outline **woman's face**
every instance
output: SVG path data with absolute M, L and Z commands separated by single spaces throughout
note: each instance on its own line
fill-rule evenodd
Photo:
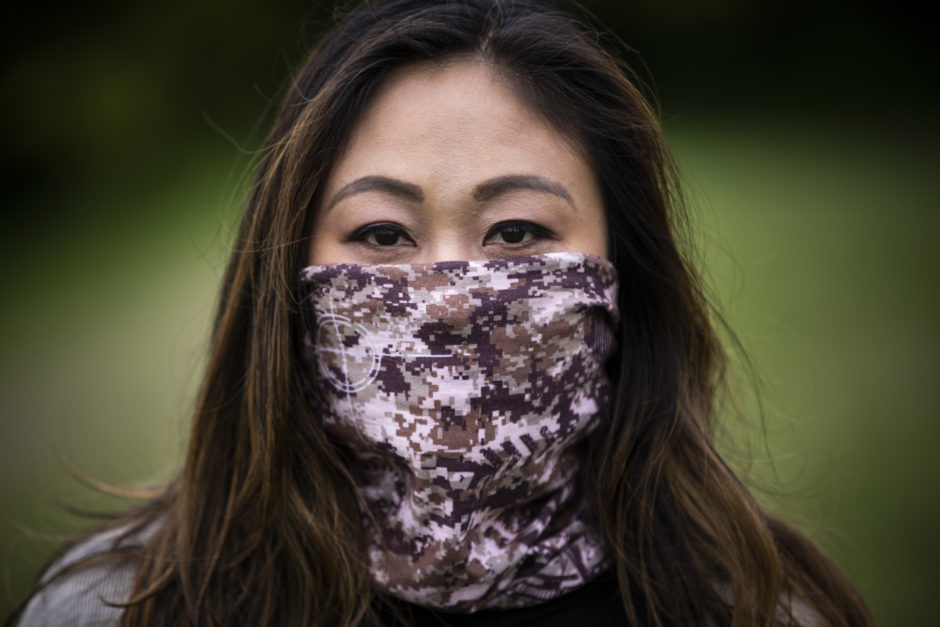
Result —
M 309 263 L 404 264 L 456 260 L 482 260 L 558 252 L 580 252 L 606 256 L 606 226 L 600 189 L 594 171 L 575 145 L 516 97 L 487 66 L 477 60 L 463 59 L 442 64 L 414 64 L 392 75 L 379 90 L 330 173 L 315 216 Z

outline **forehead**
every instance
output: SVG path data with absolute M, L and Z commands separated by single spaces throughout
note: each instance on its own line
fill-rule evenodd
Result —
M 357 124 L 330 177 L 333 184 L 367 170 L 389 176 L 426 177 L 431 182 L 454 177 L 489 176 L 496 170 L 536 170 L 554 176 L 563 182 L 584 175 L 590 168 L 579 146 L 518 97 L 509 83 L 511 78 L 479 59 L 459 57 L 441 62 L 421 62 L 400 68 L 386 78 L 374 95 Z

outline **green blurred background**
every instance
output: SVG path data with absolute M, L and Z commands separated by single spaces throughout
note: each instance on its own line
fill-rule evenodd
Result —
M 883 6 L 828 0 L 601 2 L 584 3 L 637 52 L 629 57 L 659 101 L 665 130 L 680 162 L 709 281 L 717 301 L 758 368 L 765 419 L 761 423 L 754 389 L 744 369 L 738 388 L 746 424 L 730 420 L 727 429 L 740 446 L 726 449 L 767 504 L 807 531 L 843 566 L 866 597 L 880 625 L 934 624 L 940 507 L 934 486 L 940 470 L 936 445 L 940 334 L 938 173 L 937 53 L 930 39 L 936 16 L 910 1 Z M 333 10 L 327 2 L 206 2 L 9 3 L 3 10 L 2 67 L 2 311 L 0 315 L 0 617 L 20 599 L 60 536 L 87 524 L 55 503 L 107 510 L 120 504 L 78 485 L 54 453 L 100 480 L 143 486 L 169 477 L 180 463 L 217 285 L 238 218 L 252 158 L 286 79 Z

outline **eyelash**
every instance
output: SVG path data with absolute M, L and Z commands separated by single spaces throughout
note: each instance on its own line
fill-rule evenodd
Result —
M 500 245 L 522 247 L 531 245 L 540 240 L 554 238 L 554 234 L 548 229 L 540 225 L 531 222 L 518 220 L 510 220 L 495 224 L 488 230 L 484 238 L 484 244 L 501 233 L 505 233 L 511 230 L 518 232 L 520 229 L 524 233 L 531 233 L 532 240 L 524 242 L 506 242 Z M 411 245 L 415 245 L 414 240 L 403 227 L 394 223 L 372 223 L 359 228 L 349 237 L 350 241 L 357 241 L 376 248 L 390 248 L 396 245 L 375 243 L 367 241 L 370 236 L 393 235 L 397 238 L 406 238 Z
M 389 248 L 393 245 L 383 245 L 366 241 L 369 236 L 383 233 L 388 234 L 393 234 L 398 237 L 403 237 L 408 240 L 414 246 L 414 241 L 404 228 L 397 224 L 393 223 L 372 223 L 359 228 L 350 236 L 350 241 L 357 241 L 374 247 L 383 248 Z
M 512 220 L 494 224 L 487 233 L 484 239 L 484 243 L 501 232 L 505 232 L 511 229 L 519 229 L 532 234 L 532 240 L 524 243 L 514 243 L 506 242 L 506 245 L 512 246 L 516 245 L 523 246 L 529 245 L 539 240 L 548 239 L 552 239 L 554 236 L 550 230 L 540 225 L 528 221 Z

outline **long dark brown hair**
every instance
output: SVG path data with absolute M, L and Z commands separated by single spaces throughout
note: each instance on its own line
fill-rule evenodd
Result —
M 298 361 L 300 330 L 295 278 L 307 258 L 313 211 L 329 170 L 376 89 L 390 72 L 412 62 L 470 55 L 491 66 L 524 101 L 582 147 L 601 183 L 610 238 L 609 251 L 620 277 L 620 348 L 608 367 L 617 394 L 609 420 L 593 437 L 584 473 L 594 497 L 597 522 L 611 548 L 625 612 L 636 625 L 769 625 L 789 622 L 789 599 L 800 599 L 831 625 L 869 625 L 865 606 L 839 570 L 808 540 L 764 511 L 716 452 L 712 437 L 718 395 L 723 391 L 726 362 L 695 267 L 690 264 L 675 170 L 655 117 L 627 68 L 598 44 L 597 30 L 530 0 L 393 0 L 363 4 L 322 40 L 292 81 L 258 163 L 257 176 L 223 282 L 207 368 L 195 413 L 183 472 L 156 499 L 108 524 L 125 528 L 127 538 L 149 527 L 144 546 L 134 552 L 136 567 L 133 596 L 124 614 L 124 625 L 370 625 L 379 596 L 373 590 L 352 480 L 340 447 L 328 439 L 304 398 L 310 372 Z

